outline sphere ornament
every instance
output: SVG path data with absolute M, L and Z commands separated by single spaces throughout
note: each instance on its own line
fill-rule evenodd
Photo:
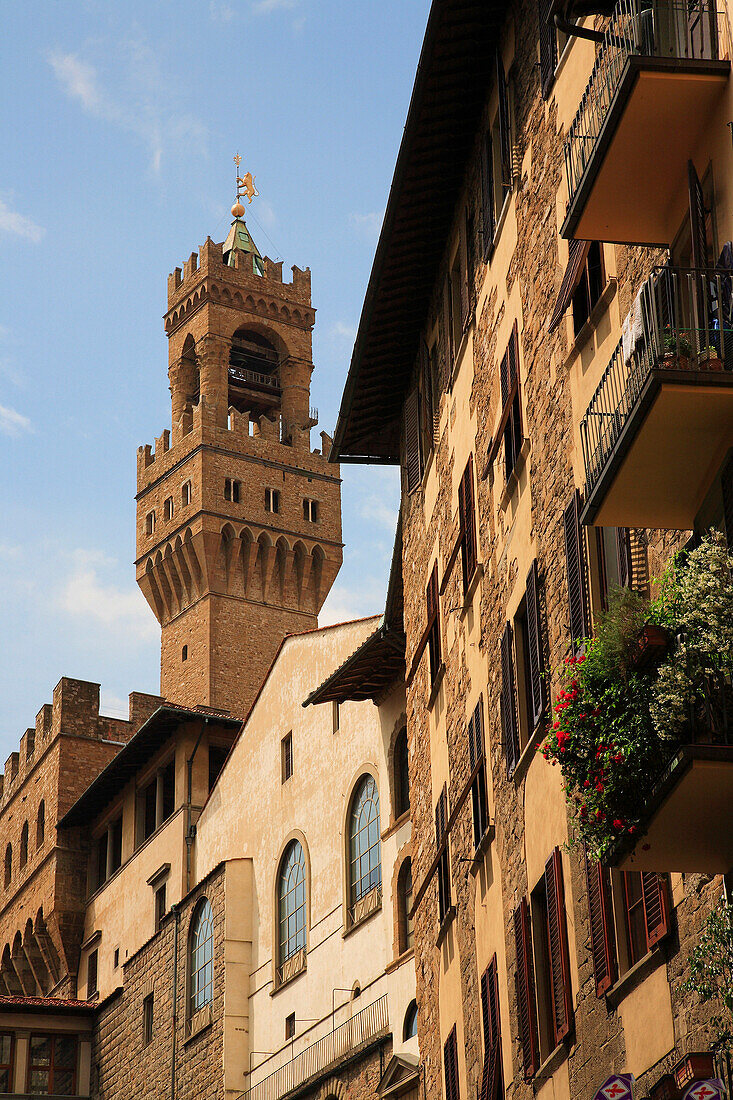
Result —
M 238 219 L 244 216 L 245 210 L 242 204 L 238 201 L 234 203 L 231 209 L 232 216 Z

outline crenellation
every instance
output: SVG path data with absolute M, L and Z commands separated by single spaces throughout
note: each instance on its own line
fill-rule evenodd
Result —
M 40 744 L 46 740 L 50 735 L 52 728 L 52 708 L 50 704 L 44 704 L 37 714 L 35 726 L 36 736 L 36 744 Z
M 153 460 L 168 452 L 170 448 L 170 429 L 164 429 L 160 437 L 157 437 L 155 441 L 155 450 Z
M 282 283 L 283 279 L 282 275 L 283 265 L 283 261 L 273 261 L 268 256 L 264 256 L 265 276 L 268 280 L 275 282 Z
M 20 757 L 23 763 L 26 764 L 33 759 L 34 754 L 35 732 L 35 728 L 28 728 L 21 737 L 20 744 Z
M 17 777 L 19 770 L 19 753 L 15 751 L 10 754 L 5 763 L 4 775 L 5 781 L 5 785 L 9 790 Z

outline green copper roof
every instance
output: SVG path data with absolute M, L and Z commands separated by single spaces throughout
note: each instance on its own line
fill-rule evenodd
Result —
M 240 252 L 252 255 L 253 269 L 255 274 L 262 275 L 264 270 L 262 258 L 254 242 L 251 237 L 244 221 L 240 219 L 235 219 L 232 224 L 229 233 L 223 246 L 223 256 L 225 264 L 235 267 L 235 253 Z

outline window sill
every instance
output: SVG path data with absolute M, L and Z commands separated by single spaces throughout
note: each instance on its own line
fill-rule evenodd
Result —
M 363 912 L 357 917 L 352 916 L 351 909 L 347 909 L 346 919 L 347 923 L 342 933 L 342 938 L 345 938 L 357 929 L 361 927 L 382 909 L 382 888 L 380 886 L 374 888 L 359 901 L 356 905 L 363 905 Z
M 391 822 L 386 829 L 382 832 L 381 837 L 382 841 L 386 840 L 404 824 L 410 821 L 410 809 L 408 808 L 398 817 Z
M 445 914 L 439 927 L 436 939 L 436 947 L 440 948 L 455 917 L 457 911 L 455 905 L 451 904 Z
M 495 826 L 491 822 L 487 827 L 476 849 L 469 868 L 469 873 L 475 876 L 478 872 L 493 841 L 495 834 Z
M 448 392 L 451 393 L 458 375 L 460 367 L 467 343 L 469 332 L 473 326 L 475 319 L 475 308 L 469 310 L 463 328 L 460 343 L 454 353 L 452 367 L 448 387 Z
M 546 732 L 544 721 L 540 721 L 521 753 L 513 771 L 510 777 L 518 784 L 527 772 L 529 766 L 537 751 L 538 747 L 544 739 Z
M 186 1034 L 184 1040 L 184 1046 L 195 1039 L 205 1030 L 212 1025 L 213 1017 L 212 1006 L 210 1004 L 205 1006 L 192 1016 L 186 1022 Z
M 565 359 L 565 368 L 569 369 L 577 358 L 595 330 L 600 320 L 607 310 L 617 291 L 617 281 L 616 277 L 610 277 L 604 289 L 586 321 L 572 341 Z
M 524 468 L 531 446 L 529 437 L 525 437 L 512 473 L 507 481 L 499 501 L 499 507 L 500 511 L 505 512 L 518 486 L 520 475 Z
M 612 1008 L 616 1009 L 622 1000 L 640 984 L 660 965 L 665 961 L 665 954 L 659 946 L 655 944 L 655 947 L 630 968 L 605 994 L 607 1004 Z
M 275 971 L 275 977 L 270 995 L 273 996 L 283 988 L 295 980 L 307 970 L 307 952 L 301 948 L 300 950 Z M 290 972 L 285 976 L 280 975 L 280 970 L 285 971 L 287 968 Z
M 475 568 L 459 612 L 459 619 L 462 620 L 472 604 L 475 593 L 483 573 L 483 562 L 478 562 Z
M 431 710 L 434 704 L 440 689 L 446 670 L 445 664 L 442 660 L 433 682 L 426 709 Z
M 545 1059 L 538 1069 L 532 1080 L 535 1091 L 544 1084 L 545 1081 L 551 1078 L 568 1055 L 568 1043 L 565 1038 L 557 1045 Z
M 392 973 L 398 969 L 404 964 L 414 958 L 414 948 L 410 948 L 397 956 L 389 963 L 385 967 L 385 974 L 389 974 Z

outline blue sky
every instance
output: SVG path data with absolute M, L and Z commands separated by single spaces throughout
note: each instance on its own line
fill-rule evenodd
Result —
M 237 150 L 260 190 L 247 221 L 261 252 L 311 269 L 316 319 L 312 403 L 320 407 L 321 427 L 332 431 L 406 113 L 429 5 L 428 0 L 237 0 L 20 3 L 3 4 L 3 42 L 0 48 L 0 245 L 4 259 L 0 305 L 0 390 L 2 641 L 0 665 L 0 768 L 62 674 L 102 682 L 103 712 L 125 714 L 129 690 L 158 691 L 159 628 L 134 583 L 134 505 L 136 449 L 170 424 L 166 341 L 162 327 L 167 274 L 208 236 L 222 241 L 227 233 Z M 344 565 L 320 621 L 331 621 L 382 610 L 398 495 L 396 471 L 359 466 L 343 470 Z

